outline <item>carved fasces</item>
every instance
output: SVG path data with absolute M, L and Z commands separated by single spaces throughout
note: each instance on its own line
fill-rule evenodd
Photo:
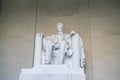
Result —
M 36 35 L 35 44 L 34 57 L 34 65 L 32 66 L 37 67 L 39 67 L 41 64 L 41 60 L 42 56 L 41 58 L 42 50 L 42 44 L 43 40 L 42 42 L 43 38 L 43 34 L 37 33 Z

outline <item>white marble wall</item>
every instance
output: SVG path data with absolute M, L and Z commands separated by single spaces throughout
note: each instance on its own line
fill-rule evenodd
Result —
M 90 3 L 90 19 L 91 35 L 92 51 L 92 55 L 93 73 L 93 80 L 119 80 L 120 78 L 119 73 L 120 75 L 120 63 L 119 65 L 120 57 L 120 24 L 120 1 L 118 0 L 92 0 Z
M 32 66 L 33 54 L 34 38 L 34 34 L 35 26 L 34 28 L 35 22 L 35 12 L 36 0 L 3 0 L 2 9 L 2 11 L 0 15 L 0 80 L 18 80 L 21 68 L 33 67 Z
M 68 0 L 58 0 L 55 2 L 57 0 L 52 0 L 51 2 L 48 2 L 48 0 L 38 0 L 38 6 L 37 23 L 36 32 L 42 32 L 46 34 L 46 35 L 50 35 L 55 33 L 57 32 L 55 28 L 57 22 L 63 22 L 65 25 L 65 33 L 67 33 L 71 30 L 74 30 L 79 33 L 83 41 L 85 49 L 86 59 L 86 72 L 87 80 L 119 80 L 120 78 L 119 73 L 120 75 L 120 66 L 119 62 L 120 52 L 120 21 L 120 7 L 119 5 L 120 1 L 118 0 Z M 37 0 L 3 0 L 2 11 L 0 15 L 0 80 L 18 80 L 19 75 L 21 68 L 28 68 L 32 67 L 33 54 L 34 44 L 35 24 L 36 16 L 36 5 Z M 68 4 L 69 2 L 69 5 L 74 6 L 78 9 L 79 13 L 72 16 L 58 17 L 54 17 L 48 16 L 45 14 L 47 10 L 52 8 L 61 6 L 62 5 Z

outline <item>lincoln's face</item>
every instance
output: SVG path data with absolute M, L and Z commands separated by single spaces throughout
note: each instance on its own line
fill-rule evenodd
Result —
M 62 23 L 58 23 L 57 26 L 58 31 L 62 32 L 63 28 L 63 24 Z

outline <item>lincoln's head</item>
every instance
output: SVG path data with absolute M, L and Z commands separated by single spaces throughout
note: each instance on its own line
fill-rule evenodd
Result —
M 57 25 L 58 32 L 62 32 L 64 26 L 60 21 Z

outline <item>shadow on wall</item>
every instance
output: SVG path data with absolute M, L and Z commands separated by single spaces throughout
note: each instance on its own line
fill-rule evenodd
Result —
M 0 13 L 1 15 L 2 4 L 2 0 L 0 0 Z

